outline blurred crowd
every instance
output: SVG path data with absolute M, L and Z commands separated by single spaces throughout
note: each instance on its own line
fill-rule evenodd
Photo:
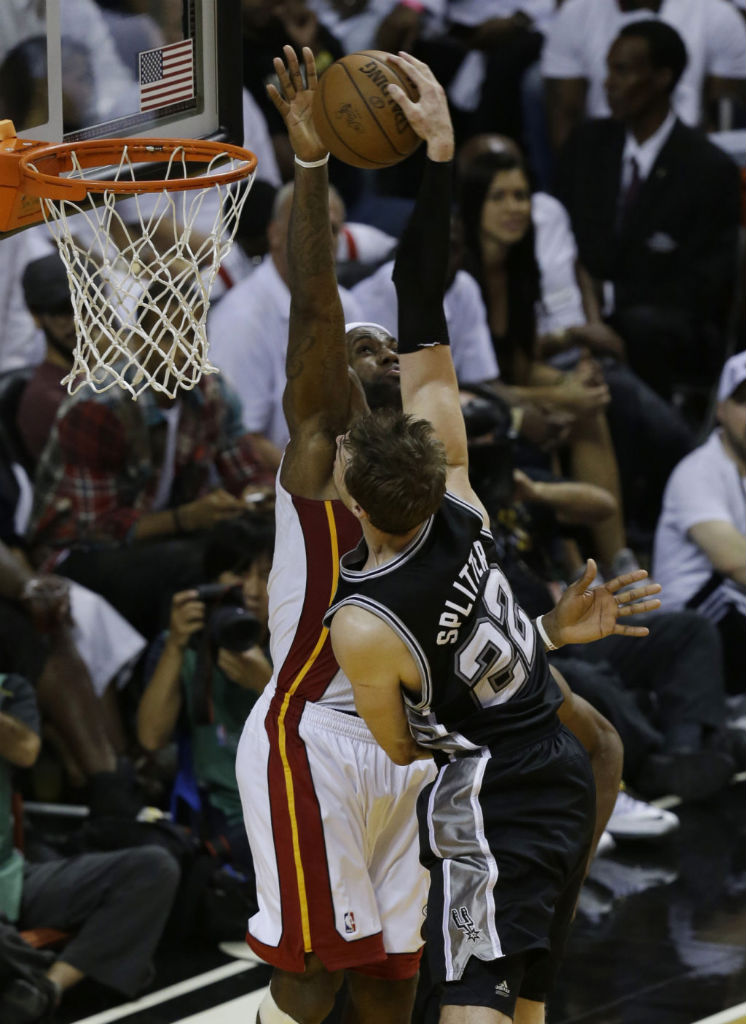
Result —
M 365 49 L 405 50 L 428 62 L 447 91 L 457 135 L 456 181 L 446 313 L 469 437 L 473 483 L 489 510 L 506 574 L 530 616 L 545 613 L 592 556 L 603 580 L 642 565 L 662 587 L 662 610 L 649 620 L 650 636 L 634 643 L 614 638 L 554 655 L 571 685 L 610 719 L 625 742 L 625 787 L 607 841 L 664 835 L 677 819 L 643 802 L 669 794 L 696 801 L 716 795 L 746 763 L 746 370 L 744 296 L 744 168 L 746 164 L 746 3 L 732 0 L 243 0 L 244 142 L 258 157 L 257 175 L 212 298 L 208 327 L 211 360 L 222 370 L 172 400 L 152 390 L 133 401 L 123 390 L 67 392 L 59 382 L 72 365 L 75 325 L 66 271 L 42 227 L 0 240 L 0 813 L 0 905 L 11 933 L 50 925 L 72 934 L 62 952 L 18 975 L 0 1000 L 4 1020 L 35 1021 L 83 976 L 131 996 L 150 983 L 153 950 L 164 927 L 238 939 L 252 895 L 252 871 L 233 768 L 242 723 L 272 674 L 268 642 L 267 586 L 273 547 L 273 485 L 289 432 L 282 406 L 290 299 L 286 252 L 294 165 L 284 125 L 264 92 L 283 44 L 312 47 L 320 73 L 343 54 Z M 372 173 L 330 160 L 330 214 L 353 371 L 382 390 L 399 384 L 376 371 L 397 364 L 393 257 L 420 175 L 421 151 L 402 164 Z M 65 125 L 75 126 L 104 52 L 126 70 L 130 54 L 165 41 L 144 3 L 98 0 L 107 49 L 70 35 Z M 58 836 L 55 850 L 33 826 L 22 841 L 6 825 L 13 787 L 31 804 L 55 802 L 85 808 L 85 824 Z M 33 124 L 35 96 L 17 88 L 40 58 L 31 38 L 6 55 L 0 67 L 0 97 L 14 105 L 16 125 Z M 173 901 L 190 879 L 189 921 Z M 392 399 L 367 387 L 370 404 Z

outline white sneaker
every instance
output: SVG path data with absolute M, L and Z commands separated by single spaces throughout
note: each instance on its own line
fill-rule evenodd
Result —
M 616 839 L 653 839 L 661 837 L 675 830 L 679 825 L 679 819 L 673 812 L 656 807 L 632 797 L 629 793 L 622 789 L 618 794 L 614 810 L 606 826 L 607 831 Z
M 616 845 L 615 841 L 611 834 L 607 831 L 603 831 L 599 839 L 594 856 L 597 857 L 608 853 L 615 849 Z

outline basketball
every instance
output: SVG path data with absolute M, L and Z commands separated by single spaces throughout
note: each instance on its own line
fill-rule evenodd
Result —
M 388 54 L 382 51 L 368 50 L 347 55 L 334 63 L 321 75 L 314 99 L 313 112 L 315 126 L 323 143 L 335 157 L 352 166 L 373 169 L 387 167 L 397 163 L 412 153 L 421 141 L 409 124 L 402 110 L 387 93 L 389 84 L 393 83 L 403 88 L 412 99 L 417 99 L 417 90 L 413 83 L 387 62 Z

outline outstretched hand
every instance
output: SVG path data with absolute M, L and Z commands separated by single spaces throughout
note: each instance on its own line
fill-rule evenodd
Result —
M 596 588 L 589 589 L 597 573 L 596 562 L 589 558 L 583 575 L 566 589 L 556 607 L 542 619 L 542 623 L 551 641 L 558 647 L 566 644 L 591 642 L 612 634 L 633 637 L 648 636 L 648 627 L 623 624 L 619 619 L 652 611 L 660 607 L 660 600 L 652 595 L 658 594 L 662 588 L 656 583 L 642 583 L 647 577 L 647 572 L 641 569 L 619 576 Z M 636 583 L 643 584 L 620 593 L 623 588 Z
M 387 60 L 399 72 L 413 82 L 418 91 L 418 98 L 412 101 L 403 88 L 395 84 L 388 85 L 388 93 L 401 108 L 414 132 L 427 143 L 427 153 L 431 160 L 444 163 L 452 158 L 454 150 L 454 135 L 445 92 L 428 65 L 407 53 L 401 52 L 397 55 L 388 55 Z
M 281 91 L 273 84 L 267 85 L 267 94 L 283 119 L 295 154 L 299 159 L 310 162 L 323 158 L 328 152 L 317 133 L 312 116 L 314 94 L 319 86 L 313 53 L 308 46 L 302 50 L 306 74 L 306 83 L 304 83 L 297 56 L 292 46 L 286 44 L 283 48 L 284 60 L 276 57 L 273 62 L 280 86 Z

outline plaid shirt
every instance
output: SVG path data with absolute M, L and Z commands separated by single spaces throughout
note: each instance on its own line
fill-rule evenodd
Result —
M 98 395 L 87 387 L 64 401 L 37 468 L 33 509 L 28 539 L 40 554 L 49 554 L 50 549 L 86 548 L 117 545 L 127 540 L 139 518 L 152 510 L 164 460 L 167 424 L 151 390 L 144 391 L 136 401 L 116 387 Z M 218 376 L 205 376 L 193 390 L 182 393 L 170 502 L 171 507 L 187 503 L 220 486 L 237 496 L 249 483 L 271 483 L 271 479 L 261 467 L 241 421 L 240 401 Z

